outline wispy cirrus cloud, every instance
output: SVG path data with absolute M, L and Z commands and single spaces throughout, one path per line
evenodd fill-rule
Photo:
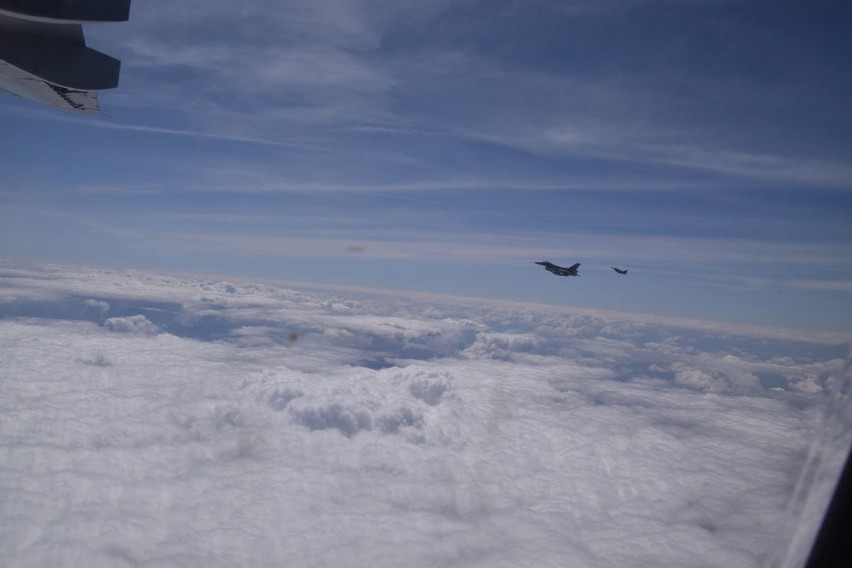
M 726 266 L 747 265 L 767 267 L 816 267 L 831 266 L 838 270 L 852 267 L 850 244 L 811 242 L 781 243 L 756 239 L 634 234 L 602 234 L 597 231 L 573 230 L 567 233 L 509 229 L 498 231 L 479 231 L 474 236 L 463 228 L 464 219 L 437 232 L 427 223 L 423 228 L 403 228 L 411 222 L 409 212 L 388 212 L 380 219 L 316 210 L 283 223 L 281 215 L 260 214 L 151 212 L 150 216 L 157 219 L 155 232 L 150 217 L 113 219 L 94 218 L 88 213 L 14 206 L 5 207 L 29 215 L 67 220 L 102 234 L 125 237 L 142 247 L 174 251 L 202 250 L 210 252 L 272 256 L 338 256 L 354 243 L 365 247 L 364 256 L 378 258 L 417 259 L 436 259 L 490 263 L 544 256 L 560 258 L 567 253 L 561 241 L 571 238 L 570 255 L 587 260 L 628 259 L 633 263 L 677 263 L 724 272 Z M 796 286 L 813 288 L 816 281 L 795 281 Z M 840 280 L 823 286 L 844 286 Z M 219 232 L 209 230 L 217 226 L 228 229 Z
M 551 160 L 607 161 L 627 170 L 609 183 L 624 185 L 637 178 L 639 164 L 658 165 L 657 185 L 673 179 L 686 186 L 702 175 L 704 183 L 737 180 L 768 185 L 811 184 L 845 190 L 852 175 L 846 164 L 812 144 L 796 145 L 799 123 L 766 120 L 766 116 L 787 116 L 791 101 L 803 102 L 805 94 L 787 82 L 781 85 L 747 82 L 743 63 L 735 60 L 726 74 L 717 69 L 697 71 L 688 58 L 699 56 L 695 45 L 664 26 L 659 32 L 683 51 L 665 51 L 629 22 L 638 5 L 598 6 L 594 14 L 565 13 L 563 3 L 537 2 L 521 10 L 502 2 L 483 13 L 455 3 L 391 4 L 380 2 L 288 2 L 285 7 L 255 1 L 236 8 L 229 3 L 191 3 L 180 8 L 152 3 L 137 11 L 128 31 L 104 30 L 110 40 L 124 47 L 125 75 L 133 84 L 116 95 L 186 110 L 180 124 L 157 124 L 161 131 L 274 145 L 305 144 L 308 133 L 317 146 L 349 149 L 368 162 L 390 151 L 371 140 L 343 140 L 339 132 L 381 132 L 385 137 L 407 136 L 412 132 L 432 132 L 464 144 L 489 144 Z M 518 40 L 509 22 L 541 22 L 538 36 L 526 39 L 517 53 L 489 47 Z M 588 37 L 583 26 L 606 28 L 607 24 L 625 29 L 625 41 L 594 50 L 603 36 Z M 723 37 L 739 46 L 749 36 L 710 26 L 695 31 L 703 37 Z M 753 54 L 766 62 L 767 73 L 781 76 L 770 51 Z M 752 25 L 768 43 L 779 42 L 779 31 Z M 721 22 L 730 17 L 724 8 L 698 4 L 686 10 L 718 10 Z M 570 186 L 574 181 L 566 174 L 547 181 L 556 186 Z M 795 57 L 790 60 L 803 73 L 818 73 Z M 634 62 L 633 68 L 617 64 L 620 54 Z M 578 52 L 580 40 L 593 43 L 587 52 Z M 317 165 L 324 168 L 341 160 L 334 158 Z M 409 140 L 411 156 L 422 150 Z M 779 88 L 788 98 L 779 102 Z M 192 24 L 200 17 L 205 26 Z
M 565 238 L 562 234 L 483 233 L 473 236 L 466 232 L 443 231 L 439 236 L 429 229 L 408 231 L 394 228 L 385 228 L 372 231 L 366 225 L 341 217 L 333 228 L 310 228 L 302 225 L 295 234 L 250 234 L 235 232 L 225 234 L 200 231 L 162 234 L 151 240 L 139 234 L 146 246 L 161 247 L 168 243 L 179 249 L 191 250 L 198 249 L 221 253 L 280 256 L 338 256 L 354 242 L 366 247 L 363 256 L 379 258 L 450 260 L 460 262 L 498 263 L 509 259 L 516 261 L 545 256 L 560 258 L 566 255 L 565 247 L 554 244 Z M 777 244 L 745 239 L 726 239 L 640 236 L 604 236 L 597 234 L 571 234 L 571 256 L 593 261 L 606 261 L 613 258 L 628 259 L 635 264 L 650 262 L 712 267 L 716 271 L 725 270 L 719 266 L 752 265 L 768 267 L 793 266 L 807 267 L 830 264 L 838 267 L 852 268 L 849 247 L 844 245 L 804 244 Z M 244 224 L 251 219 L 229 219 Z
M 844 292 L 852 292 L 852 280 L 794 280 L 792 283 L 793 286 L 806 289 L 815 290 L 835 291 Z

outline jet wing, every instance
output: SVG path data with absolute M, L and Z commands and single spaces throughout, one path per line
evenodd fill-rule
M 96 91 L 74 90 L 65 88 L 34 77 L 20 69 L 0 59 L 0 89 L 4 90 L 11 94 L 53 106 L 62 108 L 90 113 L 96 113 L 100 111 Z
M 129 13 L 130 0 L 0 0 L 0 88 L 12 94 L 62 108 L 86 112 L 99 112 L 96 90 L 115 88 L 118 84 L 120 61 L 87 47 L 85 43 L 82 26 L 86 22 L 127 21 Z

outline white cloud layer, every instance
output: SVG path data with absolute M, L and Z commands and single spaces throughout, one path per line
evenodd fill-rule
M 703 566 L 793 566 L 805 554 L 850 439 L 848 422 L 826 422 L 826 409 L 847 405 L 837 399 L 845 354 L 842 345 L 805 337 L 761 336 L 758 332 L 499 302 L 284 288 L 267 284 L 52 266 L 31 267 L 2 263 L 0 267 L 0 430 L 0 554 L 11 566 Z

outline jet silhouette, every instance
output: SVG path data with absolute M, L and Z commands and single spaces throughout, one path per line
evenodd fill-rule
M 620 269 L 616 267 L 611 267 L 613 270 L 619 274 L 623 274 L 621 275 L 627 274 L 628 270 L 629 269 Z
M 577 270 L 581 263 L 577 263 L 567 268 L 552 263 L 548 261 L 538 261 L 534 263 L 543 266 L 548 271 L 559 276 L 579 276 Z

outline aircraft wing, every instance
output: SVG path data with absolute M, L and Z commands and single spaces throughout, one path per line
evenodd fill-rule
M 97 93 L 93 91 L 75 90 L 69 89 L 43 81 L 0 59 L 0 89 L 7 91 L 11 94 L 53 106 L 90 113 L 95 113 L 99 112 Z
M 124 21 L 128 20 L 130 0 L 0 0 L 0 88 L 12 94 L 54 106 L 84 112 L 99 112 L 96 90 L 115 88 L 118 84 L 120 61 L 87 47 L 84 39 L 82 23 L 93 22 Z

